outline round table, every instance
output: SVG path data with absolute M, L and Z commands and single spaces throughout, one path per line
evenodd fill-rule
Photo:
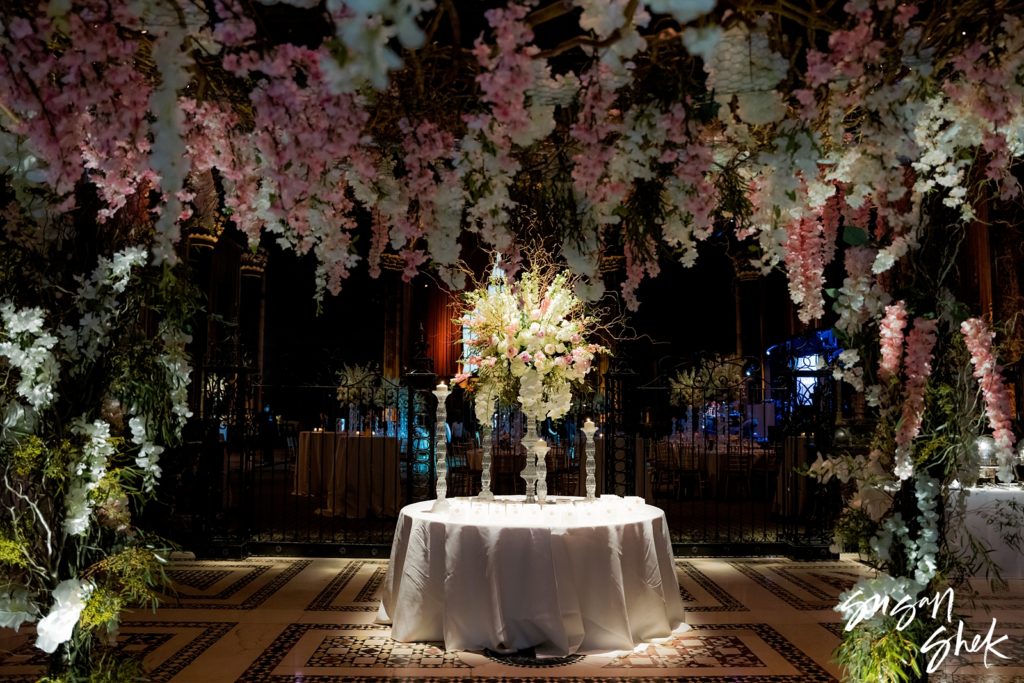
M 534 648 L 537 656 L 562 656 L 578 652 L 601 652 L 630 649 L 641 642 L 668 636 L 683 624 L 683 609 L 674 567 L 669 531 L 663 511 L 640 500 L 607 496 L 590 503 L 581 498 L 556 498 L 554 503 L 525 505 L 522 496 L 509 496 L 488 504 L 473 498 L 452 498 L 449 512 L 433 513 L 430 499 L 401 509 L 377 621 L 392 624 L 392 638 L 404 642 L 443 641 L 447 650 L 490 650 L 505 653 Z

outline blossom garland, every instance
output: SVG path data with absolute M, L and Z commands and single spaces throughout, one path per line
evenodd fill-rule
M 524 272 L 516 283 L 507 282 L 503 271 L 496 267 L 487 287 L 466 294 L 467 311 L 460 320 L 466 332 L 462 340 L 469 364 L 476 367 L 476 385 L 483 404 L 488 405 L 495 398 L 518 400 L 525 414 L 535 419 L 559 419 L 571 408 L 571 385 L 582 381 L 591 369 L 595 355 L 607 351 L 601 345 L 587 342 L 586 337 L 595 321 L 584 313 L 583 303 L 572 293 L 569 277 L 562 273 L 548 278 L 538 267 Z M 465 383 L 473 373 L 463 372 L 456 376 L 454 382 Z
M 1001 369 L 994 356 L 992 349 L 994 334 L 980 318 L 971 318 L 963 322 L 960 328 L 969 352 L 974 370 L 974 376 L 978 381 L 984 399 L 986 415 L 993 434 L 995 452 L 998 465 L 997 477 L 1002 481 L 1009 482 L 1014 480 L 1013 461 L 1013 448 L 1015 439 L 1008 410 L 1010 403 L 1008 394 L 1001 375 Z
M 900 419 L 895 438 L 895 474 L 902 480 L 908 479 L 913 473 L 913 467 L 911 443 L 920 430 L 924 407 L 924 394 L 928 378 L 931 373 L 932 350 L 935 344 L 937 322 L 919 317 L 915 319 L 913 328 L 907 336 L 905 364 L 906 373 L 905 394 Z

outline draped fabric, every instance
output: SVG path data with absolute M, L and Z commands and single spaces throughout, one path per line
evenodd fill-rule
M 380 623 L 392 623 L 392 637 L 399 642 L 444 641 L 446 650 L 492 650 L 508 653 L 533 647 L 540 657 L 632 649 L 638 644 L 685 631 L 684 612 L 674 568 L 671 542 L 663 510 L 646 505 L 609 514 L 597 503 L 585 504 L 578 498 L 574 504 L 549 505 L 530 518 L 490 518 L 487 512 L 454 508 L 448 513 L 431 513 L 432 500 L 406 506 L 400 513 L 377 618 Z
M 461 312 L 458 299 L 449 292 L 441 289 L 433 289 L 429 297 L 426 323 L 427 327 L 428 356 L 433 360 L 434 370 L 438 377 L 447 381 L 459 371 L 458 364 L 461 354 L 461 328 L 455 321 Z

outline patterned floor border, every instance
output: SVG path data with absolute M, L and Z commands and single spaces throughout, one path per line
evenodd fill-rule
M 230 569 L 249 569 L 249 571 L 229 586 L 212 596 L 178 592 L 170 595 L 161 604 L 160 609 L 232 610 L 253 610 L 261 605 L 299 573 L 311 564 L 312 560 L 293 560 L 278 574 L 268 582 L 239 603 L 209 602 L 211 600 L 225 600 L 234 595 L 279 564 L 279 560 L 272 560 L 255 567 L 251 566 L 255 560 L 248 560 L 244 563 L 229 564 L 219 561 L 181 563 L 175 568 L 179 570 L 186 566 L 195 570 L 201 570 L 205 567 L 220 569 L 226 567 Z
M 194 661 L 216 642 L 237 626 L 236 622 L 163 622 L 148 621 L 144 622 L 125 622 L 121 628 L 127 630 L 133 628 L 191 628 L 204 627 L 203 632 L 149 673 L 149 680 L 155 683 L 162 683 L 168 681 Z
M 692 625 L 690 633 L 712 633 L 717 630 L 747 631 L 757 636 L 798 673 L 792 674 L 711 675 L 706 676 L 694 675 L 693 679 L 705 683 L 833 683 L 837 680 L 767 623 L 743 623 L 739 624 L 712 624 Z M 367 681 L 380 681 L 380 677 L 356 675 L 282 675 L 272 673 L 306 634 L 312 631 L 343 631 L 386 632 L 389 627 L 373 624 L 290 624 L 240 677 L 237 683 L 292 683 L 298 680 L 314 680 L 318 683 L 335 683 Z M 388 676 L 387 680 L 393 683 L 451 683 L 459 681 L 478 683 L 521 683 L 551 681 L 547 676 L 484 676 L 480 674 L 466 676 L 456 673 L 451 676 Z M 677 669 L 671 669 L 672 673 L 654 676 L 624 676 L 620 674 L 557 677 L 559 683 L 632 683 L 667 683 L 680 680 Z
M 812 585 L 805 580 L 796 576 L 791 570 L 772 566 L 773 561 L 756 561 L 744 560 L 742 561 L 728 561 L 729 565 L 795 609 L 803 611 L 832 610 L 836 606 L 839 592 L 832 594 Z M 815 597 L 821 598 L 821 602 L 810 602 L 788 589 L 780 582 L 773 580 L 767 575 L 768 571 L 805 589 Z M 838 570 L 848 570 L 850 565 L 838 563 L 816 563 L 808 566 L 821 571 Z
M 338 612 L 376 612 L 378 607 L 374 596 L 382 583 L 386 572 L 386 562 L 367 560 L 354 560 L 337 574 L 313 600 L 305 607 L 306 611 Z M 352 604 L 338 605 L 334 604 L 335 599 L 341 594 L 361 569 L 368 567 L 374 567 L 374 572 L 360 590 L 353 601 L 359 603 L 375 603 L 371 605 L 362 605 Z
M 144 656 L 174 638 L 174 634 L 184 628 L 203 630 L 147 674 L 147 680 L 153 683 L 166 683 L 205 652 L 214 644 L 237 626 L 237 622 L 175 621 L 124 621 L 117 641 L 119 647 L 134 647 L 142 643 L 142 649 L 135 649 L 132 654 Z M 38 665 L 40 670 L 37 674 L 0 675 L 1 680 L 11 683 L 34 683 L 45 671 L 47 654 L 35 648 L 34 632 L 27 641 L 10 654 L 18 655 L 22 653 L 32 655 L 31 659 L 21 665 Z M 163 633 L 137 633 L 133 630 L 145 628 L 164 629 Z M 5 663 L 0 660 L 0 667 Z
M 697 602 L 697 598 L 680 583 L 680 594 L 684 604 L 684 609 L 688 612 L 700 613 L 717 612 L 748 612 L 748 608 L 734 598 L 711 578 L 690 562 L 677 559 L 675 564 L 689 578 L 716 600 L 720 604 L 714 605 L 708 605 L 690 604 Z

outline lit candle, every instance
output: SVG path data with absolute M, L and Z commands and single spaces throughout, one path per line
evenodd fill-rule
M 445 393 L 448 392 L 448 388 L 444 381 L 441 381 L 437 386 L 437 391 L 441 393 Z

